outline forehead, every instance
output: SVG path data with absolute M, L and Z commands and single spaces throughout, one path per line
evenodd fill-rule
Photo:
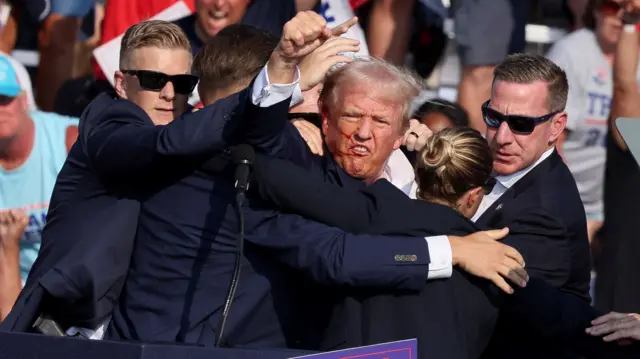
M 130 52 L 128 62 L 128 70 L 148 70 L 162 72 L 168 74 L 185 74 L 191 72 L 191 53 L 184 49 L 169 49 L 154 47 L 141 47 Z
M 402 104 L 394 97 L 384 92 L 384 90 L 377 86 L 365 86 L 358 85 L 342 88 L 338 94 L 343 112 L 347 111 L 356 113 L 362 115 L 366 115 L 374 117 L 378 117 L 393 118 L 401 116 Z
M 538 81 L 528 84 L 524 84 L 501 81 L 496 81 L 493 85 L 491 93 L 490 107 L 499 111 L 504 114 L 524 115 L 533 116 L 543 116 L 549 112 L 547 101 L 548 87 L 546 83 L 542 81 Z

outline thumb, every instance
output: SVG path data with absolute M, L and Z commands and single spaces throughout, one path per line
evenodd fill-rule
M 496 240 L 500 240 L 504 238 L 509 232 L 509 227 L 505 227 L 501 229 L 491 230 L 485 231 L 484 233 L 492 239 Z

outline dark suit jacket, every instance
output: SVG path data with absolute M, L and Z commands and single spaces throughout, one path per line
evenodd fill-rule
M 249 128 L 259 131 L 269 124 L 256 115 L 256 108 L 249 104 L 250 88 L 193 113 L 185 114 L 167 126 L 154 126 L 144 111 L 131 102 L 112 98 L 105 94 L 98 96 L 85 111 L 80 121 L 78 140 L 72 148 L 57 180 L 52 197 L 39 255 L 32 268 L 26 284 L 9 316 L 2 324 L 2 330 L 17 331 L 28 331 L 36 318 L 43 310 L 65 325 L 93 327 L 110 314 L 119 295 L 129 264 L 139 209 L 138 196 L 152 183 L 155 176 L 161 176 L 168 166 L 207 158 L 239 139 L 234 135 Z M 246 136 L 260 138 L 251 129 Z M 245 114 L 248 122 L 240 121 Z
M 170 175 L 164 183 L 142 200 L 134 251 L 127 279 L 107 337 L 118 340 L 169 341 L 214 345 L 220 316 L 233 270 L 238 223 L 233 206 L 232 176 L 212 176 L 196 168 L 187 174 Z M 227 324 L 225 346 L 278 347 L 288 346 L 293 347 L 316 348 L 315 319 L 326 321 L 327 315 L 307 319 L 323 310 L 298 297 L 307 293 L 301 290 L 309 281 L 328 286 L 362 287 L 373 286 L 418 291 L 424 286 L 429 260 L 428 249 L 423 237 L 387 237 L 368 235 L 357 236 L 293 215 L 282 214 L 260 199 L 251 196 L 244 211 L 246 242 L 242 274 Z M 259 147 L 274 154 L 297 152 L 321 177 L 330 176 L 336 180 L 361 186 L 362 182 L 346 176 L 329 156 L 319 157 L 311 155 L 296 129 L 288 123 L 285 108 L 281 116 L 275 113 L 264 118 L 282 126 L 272 141 Z M 418 261 L 407 263 L 388 254 L 415 254 Z M 373 244 L 377 251 L 369 250 Z
M 637 348 L 620 348 L 614 345 L 605 345 L 600 339 L 586 336 L 584 330 L 593 318 L 601 314 L 578 297 L 553 288 L 540 279 L 533 278 L 526 288 L 518 290 L 511 298 L 497 292 L 497 288 L 488 288 L 489 282 L 455 271 L 451 279 L 431 282 L 418 295 L 376 290 L 343 293 L 346 297 L 335 310 L 332 324 L 327 333 L 327 340 L 343 339 L 347 347 L 417 337 L 420 357 L 478 358 L 487 345 L 500 308 L 503 314 L 518 320 L 518 334 L 544 341 L 544 346 L 551 345 L 571 347 L 589 357 L 632 357 L 638 354 Z M 259 156 L 255 169 L 261 194 L 281 207 L 350 231 L 381 234 L 422 236 L 446 234 L 465 235 L 479 230 L 476 226 L 452 208 L 411 199 L 384 179 L 363 190 L 352 191 L 329 184 L 289 162 Z
M 591 262 L 584 209 L 573 177 L 560 156 L 554 151 L 548 158 L 544 160 L 518 181 L 497 200 L 492 206 L 485 211 L 477 221 L 478 225 L 494 228 L 510 227 L 510 234 L 505 243 L 517 249 L 524 257 L 527 270 L 531 277 L 541 279 L 554 287 L 577 296 L 586 302 L 590 300 L 589 293 Z M 491 345 L 487 351 L 486 358 L 532 357 L 567 358 L 575 357 L 570 353 L 563 353 L 563 349 L 549 346 L 541 347 L 512 330 L 518 323 L 513 323 L 508 316 L 502 316 Z

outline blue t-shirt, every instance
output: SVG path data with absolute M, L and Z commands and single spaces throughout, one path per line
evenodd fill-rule
M 20 262 L 21 278 L 25 280 L 38 254 L 40 247 L 42 230 L 44 226 L 50 199 L 58 173 L 64 164 L 67 155 L 66 140 L 66 131 L 69 126 L 77 126 L 79 121 L 77 118 L 66 117 L 53 113 L 35 111 L 30 114 L 35 126 L 35 139 L 32 151 L 26 162 L 17 169 L 6 171 L 0 167 L 0 209 L 21 208 L 29 215 L 29 223 L 20 242 Z

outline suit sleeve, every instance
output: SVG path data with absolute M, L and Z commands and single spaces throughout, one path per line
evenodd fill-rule
M 104 179 L 127 179 L 163 169 L 166 160 L 176 160 L 182 158 L 209 157 L 230 145 L 246 141 L 269 151 L 271 146 L 277 146 L 276 141 L 286 121 L 276 121 L 282 117 L 286 118 L 288 107 L 288 100 L 266 108 L 252 105 L 249 98 L 251 87 L 195 112 L 184 114 L 168 125 L 154 126 L 140 109 L 136 112 L 131 110 L 133 105 L 113 106 L 114 108 L 106 111 L 103 116 L 87 137 L 86 150 L 93 167 Z
M 418 291 L 425 285 L 429 270 L 429 255 L 427 243 L 423 238 L 399 237 L 390 237 L 371 235 L 356 235 L 306 219 L 295 214 L 283 214 L 274 211 L 267 215 L 255 213 L 260 223 L 247 231 L 247 241 L 264 248 L 265 252 L 281 263 L 304 274 L 311 280 L 317 283 L 330 286 L 373 287 Z
M 509 224 L 509 234 L 502 242 L 518 250 L 524 258 L 529 276 L 535 278 L 540 278 L 553 286 L 558 288 L 565 284 L 569 277 L 571 258 L 569 238 L 566 227 L 559 222 L 555 217 L 540 207 L 533 207 L 520 212 Z
M 262 198 L 275 204 L 281 209 L 299 214 L 310 219 L 354 233 L 364 232 L 376 220 L 377 204 L 375 196 L 368 192 L 344 188 L 328 182 L 292 162 L 271 157 L 257 156 L 254 175 L 258 183 L 258 187 Z

